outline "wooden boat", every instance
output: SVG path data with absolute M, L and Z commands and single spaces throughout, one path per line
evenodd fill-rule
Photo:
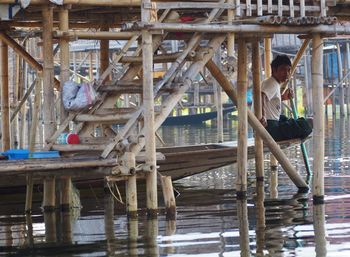
M 24 192 L 26 175 L 33 172 L 37 184 L 41 184 L 42 177 L 49 175 L 63 176 L 67 175 L 72 176 L 75 184 L 79 188 L 87 185 L 96 184 L 103 185 L 103 178 L 111 174 L 112 167 L 116 165 L 118 159 L 101 159 L 97 157 L 64 157 L 60 158 L 38 159 L 10 160 L 4 160 L 0 161 L 0 174 L 2 178 L 0 182 L 0 193 Z M 237 162 L 237 142 L 230 142 L 220 143 L 161 148 L 157 148 L 158 158 L 159 172 L 163 175 L 171 176 L 173 180 L 177 180 L 186 177 L 197 174 Z M 282 149 L 302 142 L 298 139 L 285 141 L 279 143 Z M 254 140 L 248 140 L 248 159 L 254 158 Z M 141 153 L 135 161 L 142 162 L 144 158 Z
M 205 121 L 213 119 L 217 117 L 217 111 L 213 111 L 213 112 L 202 113 L 189 115 L 171 116 L 166 118 L 162 125 L 164 126 L 175 125 L 197 124 L 199 124 Z M 237 108 L 235 107 L 231 107 L 223 109 L 223 115 L 227 114 L 235 110 Z

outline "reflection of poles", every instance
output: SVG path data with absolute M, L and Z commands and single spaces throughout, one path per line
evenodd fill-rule
M 249 237 L 249 227 L 248 220 L 247 201 L 245 200 L 237 200 L 237 213 L 239 225 L 240 242 L 241 256 L 242 257 L 248 257 L 250 256 Z
M 25 216 L 26 217 L 26 221 L 27 231 L 26 230 L 27 236 L 27 242 L 26 242 L 29 247 L 32 247 L 34 245 L 33 230 L 32 217 L 31 215 L 27 213 Z
M 263 250 L 264 252 L 265 240 L 265 226 L 266 228 L 265 220 L 265 216 L 264 197 L 265 199 L 264 193 L 265 195 L 264 188 L 264 182 L 262 181 L 258 181 L 256 191 L 257 191 L 256 206 L 256 217 L 257 221 L 256 228 L 256 252 L 257 256 L 262 256 L 264 255 Z
M 167 220 L 166 223 L 165 231 L 165 235 L 169 237 L 175 234 L 176 230 L 176 220 Z M 175 252 L 175 248 L 172 243 L 172 240 L 170 239 L 165 242 L 168 246 L 164 248 L 164 253 L 167 254 L 174 254 Z
M 137 243 L 138 235 L 138 219 L 136 218 L 130 218 L 128 224 L 128 232 L 129 238 L 128 243 L 129 255 L 127 256 L 133 257 L 137 257 L 138 255 Z
M 62 212 L 61 213 L 61 221 L 62 231 L 61 239 L 63 243 L 72 243 L 72 237 L 73 239 L 72 230 L 72 221 L 71 216 L 72 218 L 72 212 L 70 211 L 64 211 Z
M 45 238 L 47 243 L 54 242 L 58 241 L 57 240 L 56 235 L 56 213 L 52 211 L 45 211 L 44 214 L 45 232 Z
M 278 172 L 275 168 L 275 170 L 271 170 L 270 181 L 270 198 L 273 199 L 277 199 L 278 197 Z
M 115 239 L 114 228 L 114 199 L 112 195 L 111 194 L 107 194 L 104 199 L 105 210 L 104 217 L 105 228 L 105 232 L 107 243 L 107 249 L 108 255 L 112 255 L 114 254 L 113 243 L 110 242 Z
M 316 246 L 315 247 L 316 257 L 323 257 L 327 256 L 327 244 L 325 232 L 325 208 L 324 204 L 318 204 L 313 206 L 313 219 L 315 238 L 315 242 Z
M 158 247 L 157 243 L 158 229 L 158 220 L 156 219 L 148 219 L 146 222 L 145 240 L 148 246 L 145 250 L 145 256 L 154 257 L 158 257 L 159 255 Z

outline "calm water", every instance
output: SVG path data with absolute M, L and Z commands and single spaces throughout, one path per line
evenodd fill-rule
M 166 221 L 164 215 L 160 214 L 157 220 L 148 220 L 142 212 L 137 221 L 128 222 L 124 213 L 125 207 L 100 190 L 90 189 L 80 192 L 83 207 L 70 215 L 54 214 L 44 217 L 39 209 L 40 202 L 35 202 L 35 211 L 31 217 L 25 217 L 22 213 L 23 205 L 17 203 L 20 198 L 12 199 L 1 197 L 0 222 L 0 256 L 187 256 L 209 257 L 218 256 L 350 256 L 350 177 L 349 120 L 327 119 L 325 169 L 326 205 L 312 206 L 312 194 L 298 194 L 296 189 L 280 168 L 275 173 L 268 170 L 268 158 L 266 158 L 266 185 L 256 185 L 254 178 L 254 162 L 249 162 L 248 201 L 236 201 L 234 188 L 236 169 L 234 165 L 184 179 L 175 183 L 175 187 L 181 193 L 177 200 L 177 219 L 173 221 Z M 168 145 L 178 145 L 216 142 L 216 126 L 204 125 L 195 127 L 165 127 L 159 132 Z M 289 150 L 288 154 L 299 171 L 305 176 L 305 171 L 299 148 L 295 147 Z M 225 141 L 236 137 L 235 124 L 225 122 Z M 160 194 L 160 206 L 164 206 Z M 311 161 L 313 152 L 309 151 Z M 308 142 L 309 149 L 312 142 Z

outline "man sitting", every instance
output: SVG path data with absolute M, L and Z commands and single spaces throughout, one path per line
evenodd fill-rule
M 288 79 L 290 75 L 291 66 L 291 62 L 288 56 L 284 55 L 277 55 L 271 64 L 272 76 L 263 81 L 261 86 L 262 94 L 262 117 L 260 121 L 262 124 L 274 139 L 276 141 L 286 140 L 296 138 L 305 138 L 312 133 L 312 128 L 308 122 L 303 118 L 293 119 L 289 119 L 285 116 L 281 114 L 281 100 L 290 100 L 293 96 L 293 93 L 291 89 L 287 89 L 281 96 L 280 89 L 280 85 Z

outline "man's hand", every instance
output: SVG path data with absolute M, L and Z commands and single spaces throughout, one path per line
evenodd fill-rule
M 264 127 L 267 127 L 267 121 L 264 115 L 260 120 L 259 120 Z
M 293 89 L 289 88 L 282 94 L 284 95 L 281 95 L 281 100 L 288 100 L 293 98 L 294 94 Z

